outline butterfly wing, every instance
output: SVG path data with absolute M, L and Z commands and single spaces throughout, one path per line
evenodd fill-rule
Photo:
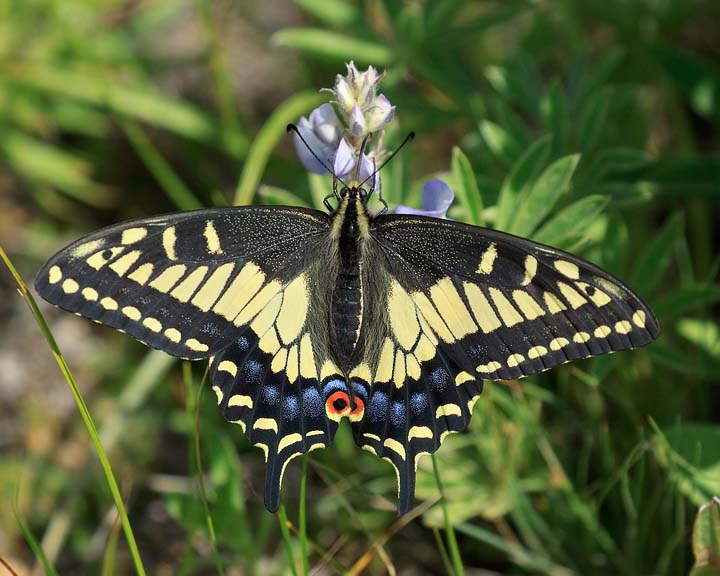
M 38 273 L 34 286 L 41 296 L 61 308 L 126 332 L 152 347 L 180 357 L 192 359 L 207 358 L 231 343 L 250 318 L 243 311 L 252 299 L 251 313 L 260 307 L 304 266 L 308 249 L 328 233 L 329 219 L 325 214 L 311 210 L 256 207 L 238 207 L 195 211 L 130 221 L 100 230 L 73 243 L 51 258 Z
M 283 471 L 290 459 L 302 453 L 331 444 L 338 422 L 326 416 L 326 397 L 346 385 L 331 358 L 327 333 L 328 283 L 322 281 L 334 257 L 327 241 L 330 218 L 323 213 L 293 208 L 242 207 L 188 212 L 133 221 L 106 228 L 77 241 L 58 253 L 40 270 L 34 286 L 45 299 L 62 308 L 126 332 L 153 347 L 183 358 L 211 358 L 210 379 L 224 417 L 241 425 L 249 441 L 263 449 L 267 460 L 266 505 L 272 512 L 278 509 Z
M 216 354 L 211 360 L 210 377 L 222 413 L 229 421 L 238 423 L 251 443 L 263 449 L 266 461 L 265 505 L 273 513 L 280 505 L 280 492 L 286 466 L 294 458 L 315 449 L 331 445 L 341 416 L 348 415 L 350 402 L 346 381 L 334 361 L 328 334 L 329 321 L 327 304 L 332 286 L 327 282 L 327 271 L 332 265 L 332 250 L 322 251 L 331 244 L 321 244 L 307 266 L 267 303 L 244 332 L 229 346 Z
M 376 265 L 369 268 L 366 284 L 385 287 L 369 306 L 385 311 L 376 329 L 375 346 L 368 345 L 362 371 L 369 395 L 363 419 L 353 426 L 357 443 L 391 462 L 397 470 L 399 485 L 399 511 L 404 514 L 412 504 L 415 472 L 419 455 L 435 452 L 446 434 L 463 430 L 470 420 L 473 404 L 482 390 L 482 379 L 501 380 L 525 377 L 575 359 L 643 346 L 658 337 L 658 322 L 649 307 L 617 279 L 593 265 L 567 253 L 507 234 L 450 221 L 416 216 L 392 215 L 375 218 L 371 228 L 373 243 L 369 250 Z

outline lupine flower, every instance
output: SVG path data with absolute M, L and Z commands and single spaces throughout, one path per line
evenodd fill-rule
M 382 77 L 371 65 L 366 71 L 360 72 L 351 61 L 347 66 L 347 75 L 337 75 L 334 87 L 331 91 L 335 107 L 330 103 L 323 104 L 311 112 L 310 116 L 299 118 L 298 129 L 309 145 L 322 161 L 341 179 L 349 183 L 354 178 L 360 147 L 366 135 L 373 134 L 368 146 L 362 157 L 357 180 L 362 182 L 373 174 L 378 163 L 388 155 L 382 148 L 383 131 L 394 118 L 395 108 L 384 94 L 376 92 Z M 432 179 L 425 184 L 422 191 L 423 209 L 419 210 L 404 206 L 398 206 L 394 213 L 423 215 L 443 218 L 454 199 L 454 194 L 446 183 L 438 179 Z M 312 173 L 325 173 L 325 169 L 296 136 L 295 145 L 297 153 L 304 167 Z M 375 173 L 374 192 L 381 193 L 380 175 Z
M 449 185 L 440 179 L 432 179 L 424 184 L 421 194 L 422 198 L 422 209 L 417 209 L 401 205 L 397 206 L 393 213 L 400 214 L 408 214 L 444 218 L 454 199 L 454 194 Z
M 362 141 L 369 134 L 373 135 L 363 156 L 359 176 L 360 181 L 370 176 L 374 169 L 373 159 L 378 163 L 387 154 L 381 147 L 383 130 L 394 117 L 395 108 L 382 93 L 377 94 L 377 87 L 383 77 L 371 66 L 364 72 L 360 72 L 351 61 L 344 76 L 338 75 L 332 92 L 337 110 L 328 102 L 313 110 L 309 116 L 300 118 L 297 128 L 319 158 L 332 167 L 338 177 L 345 180 L 353 174 Z M 306 169 L 314 173 L 322 173 L 326 170 L 313 156 L 296 135 L 295 145 L 298 156 Z M 380 177 L 375 175 L 375 192 L 380 191 Z
M 334 159 L 333 170 L 337 176 L 343 180 L 355 175 L 357 153 L 343 137 L 339 145 Z M 375 165 L 372 160 L 364 153 L 357 181 L 362 182 L 369 178 L 375 171 Z M 379 194 L 381 191 L 381 185 L 379 173 L 375 173 L 373 191 Z
M 308 144 L 319 157 L 331 164 L 336 153 L 339 142 L 342 138 L 343 128 L 331 104 L 325 103 L 312 111 L 308 118 L 302 116 L 298 123 L 298 128 Z M 302 164 L 308 171 L 321 174 L 326 172 L 326 170 L 299 139 L 296 135 L 294 139 L 296 152 Z

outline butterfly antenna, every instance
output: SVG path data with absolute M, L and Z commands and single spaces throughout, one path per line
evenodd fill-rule
M 293 133 L 298 136 L 301 141 L 308 150 L 313 156 L 333 177 L 335 179 L 341 182 L 346 188 L 347 186 L 344 181 L 336 175 L 334 171 L 322 160 L 318 156 L 305 139 L 295 124 L 291 123 L 287 125 L 286 129 L 288 133 Z
M 360 176 L 360 169 L 361 171 L 363 157 L 366 147 L 368 141 L 371 136 L 371 133 L 368 133 L 363 139 L 360 148 L 358 156 L 358 160 L 356 164 L 356 168 L 355 172 L 354 181 L 358 181 Z M 364 183 L 366 180 L 362 182 Z
M 358 187 L 360 187 L 364 184 L 369 180 L 374 179 L 375 175 L 385 166 L 389 163 L 398 152 L 408 143 L 414 139 L 415 133 L 411 131 L 405 138 L 401 144 L 393 151 L 391 155 L 364 180 Z

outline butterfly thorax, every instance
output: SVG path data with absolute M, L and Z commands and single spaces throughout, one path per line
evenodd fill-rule
M 337 243 L 337 253 L 339 257 L 337 272 L 334 282 L 330 312 L 330 331 L 331 341 L 337 360 L 343 369 L 347 370 L 351 367 L 358 342 L 362 323 L 363 311 L 363 297 L 361 245 L 369 236 L 369 216 L 362 197 L 355 194 L 344 194 L 340 204 L 333 214 L 332 237 Z

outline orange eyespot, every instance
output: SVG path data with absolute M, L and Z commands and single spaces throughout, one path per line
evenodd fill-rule
M 349 416 L 351 417 L 363 414 L 365 409 L 365 404 L 362 398 L 356 395 L 354 399 L 355 401 L 355 406 L 350 412 Z
M 342 416 L 346 415 L 350 408 L 350 400 L 348 395 L 345 391 L 338 390 L 329 395 L 326 401 L 326 410 L 328 414 Z

